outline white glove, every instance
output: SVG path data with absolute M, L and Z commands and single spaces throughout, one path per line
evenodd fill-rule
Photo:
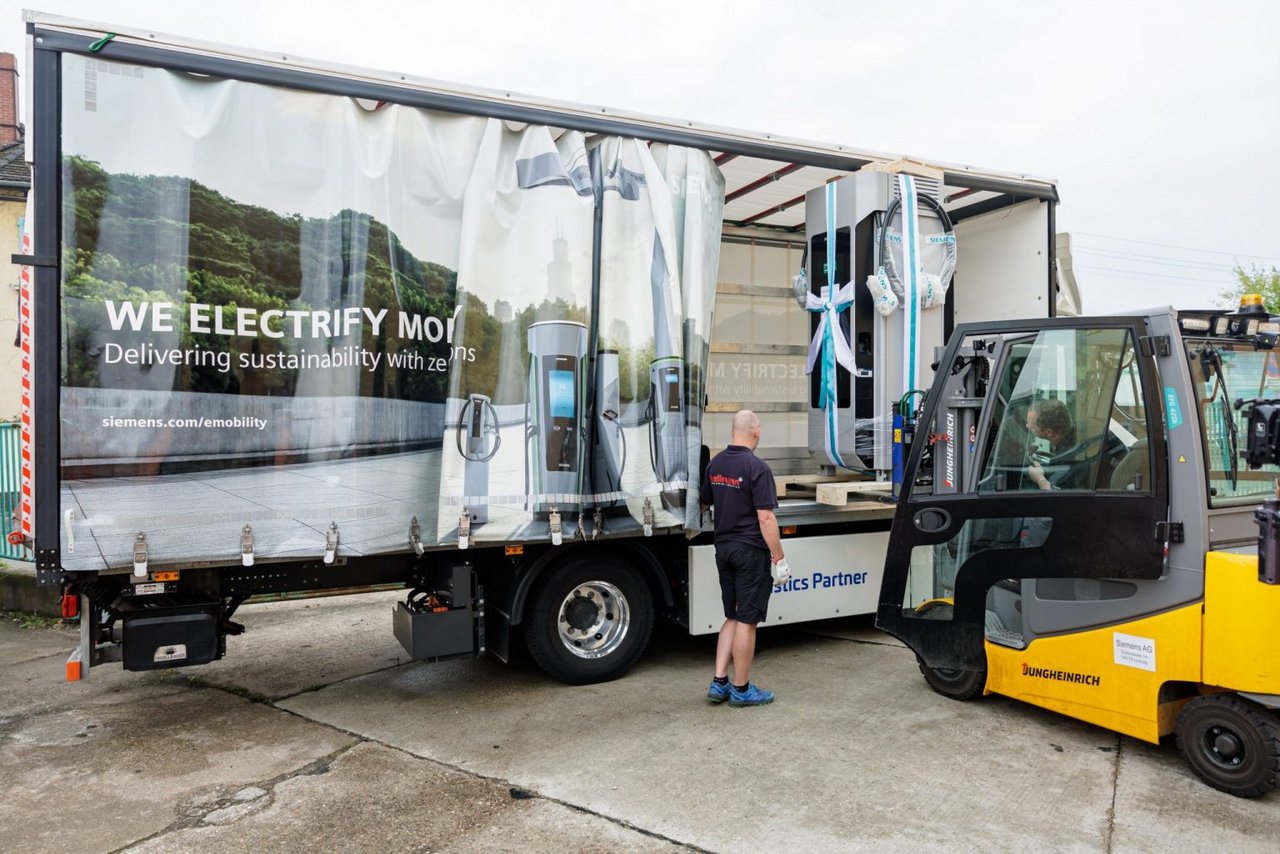
M 791 577 L 789 566 L 785 558 L 771 564 L 771 575 L 775 585 L 785 584 Z

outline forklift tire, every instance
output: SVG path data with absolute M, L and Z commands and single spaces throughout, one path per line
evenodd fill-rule
M 931 668 L 917 656 L 919 668 L 926 681 L 934 691 L 948 698 L 960 701 L 970 701 L 983 695 L 987 674 L 985 665 L 977 671 L 955 669 Z
M 610 554 L 583 552 L 548 568 L 538 583 L 523 623 L 526 647 L 535 663 L 553 678 L 568 684 L 578 685 L 605 682 L 621 677 L 635 664 L 648 645 L 654 621 L 654 607 L 649 585 L 630 564 Z
M 1218 693 L 1194 698 L 1185 704 L 1179 715 L 1176 731 L 1177 746 L 1195 772 L 1212 787 L 1241 798 L 1259 797 L 1275 788 L 1280 770 L 1280 720 L 1272 713 L 1234 694 Z

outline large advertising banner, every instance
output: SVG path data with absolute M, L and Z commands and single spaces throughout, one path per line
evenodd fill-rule
M 547 539 L 558 516 L 566 538 L 582 533 L 578 517 L 598 514 L 611 530 L 696 524 L 696 488 L 702 391 L 724 186 L 708 154 L 634 141 L 64 55 L 62 100 L 63 192 L 61 457 L 64 567 L 77 570 L 122 569 L 144 554 L 149 563 L 336 557 L 405 551 L 418 544 Z
M 434 539 L 443 415 L 450 363 L 465 351 L 452 340 L 463 199 L 490 120 L 436 114 L 389 105 L 69 56 L 63 58 L 62 493 L 64 566 L 80 570 L 131 565 L 140 534 L 153 565 L 172 559 L 237 560 L 246 547 L 258 557 L 322 556 L 336 539 L 338 555 L 406 549 L 415 517 L 427 543 Z

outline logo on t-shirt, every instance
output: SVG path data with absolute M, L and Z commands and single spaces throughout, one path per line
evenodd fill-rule
M 711 484 L 730 487 L 736 489 L 740 489 L 743 479 L 743 477 L 733 478 L 717 474 L 713 474 L 709 477 Z

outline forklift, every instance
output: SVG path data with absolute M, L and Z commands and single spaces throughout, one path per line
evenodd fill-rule
M 1267 314 L 1258 295 L 1245 295 L 1238 310 L 1177 311 L 1165 309 L 1108 317 L 959 324 L 937 363 L 934 383 L 902 434 L 908 438 L 876 622 L 915 651 L 923 677 L 936 692 L 961 701 L 998 693 L 1152 743 L 1172 736 L 1193 770 L 1209 785 L 1239 797 L 1258 797 L 1275 788 L 1280 770 L 1280 353 L 1280 316 Z

